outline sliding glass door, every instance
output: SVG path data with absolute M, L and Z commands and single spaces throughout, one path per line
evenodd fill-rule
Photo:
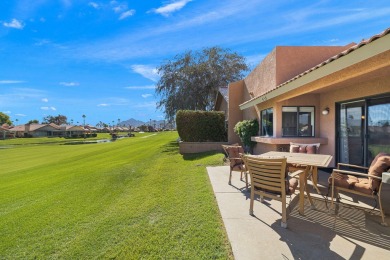
M 369 166 L 374 157 L 380 152 L 385 152 L 390 153 L 390 96 L 384 97 L 372 98 L 342 103 L 338 104 L 338 118 L 337 122 L 338 134 L 337 142 L 338 152 L 338 162 L 360 165 Z

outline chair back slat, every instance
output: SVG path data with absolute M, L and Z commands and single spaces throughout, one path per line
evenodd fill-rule
M 285 194 L 285 176 L 286 162 L 286 158 L 265 158 L 250 156 L 245 156 L 244 159 L 250 175 L 251 179 L 252 186 L 256 189 L 267 191 L 278 192 L 281 194 Z

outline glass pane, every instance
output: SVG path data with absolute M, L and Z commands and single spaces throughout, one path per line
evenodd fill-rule
M 352 164 L 359 165 L 364 165 L 364 141 L 363 137 L 364 121 L 364 102 L 358 101 L 359 102 L 345 104 L 341 104 L 340 113 L 339 115 L 340 119 L 340 124 L 339 128 L 340 138 L 339 142 L 340 155 L 339 162 Z
M 371 162 L 378 153 L 383 152 L 390 153 L 390 97 L 373 100 L 368 107 L 368 156 L 367 161 L 370 166 Z
M 298 111 L 297 107 L 283 107 L 282 110 L 282 112 L 297 112 Z
M 282 112 L 282 128 L 283 136 L 296 136 L 297 134 L 297 112 Z
M 269 109 L 268 109 L 261 111 L 261 135 L 264 136 L 273 136 L 273 109 L 271 108 Z
M 300 107 L 299 110 L 299 121 L 298 125 L 299 129 L 299 136 L 314 136 L 314 107 Z

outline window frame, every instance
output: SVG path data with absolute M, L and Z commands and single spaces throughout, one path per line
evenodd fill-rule
M 314 106 L 282 106 L 282 119 L 281 125 L 282 129 L 282 137 L 292 137 L 307 138 L 311 138 L 315 137 L 315 126 L 316 122 L 315 119 L 316 111 L 316 107 Z M 313 122 L 312 126 L 311 133 L 310 135 L 300 135 L 299 132 L 299 126 L 300 122 L 299 119 L 300 113 L 302 108 L 311 108 L 314 110 L 313 111 L 309 113 L 312 113 L 313 118 L 311 121 Z M 295 127 L 296 129 L 294 134 L 285 134 L 284 125 L 284 120 L 283 113 L 286 113 L 283 111 L 284 109 L 285 108 L 295 108 L 296 110 L 296 125 Z
M 267 137 L 273 137 L 274 135 L 273 127 L 274 125 L 274 111 L 273 107 L 269 107 L 269 108 L 264 109 L 260 111 L 260 136 Z M 265 111 L 268 118 L 269 114 L 267 112 L 268 110 L 272 110 L 272 129 L 272 134 L 270 135 L 266 133 L 263 133 L 263 112 Z M 266 120 L 270 121 L 267 119 L 266 119 Z

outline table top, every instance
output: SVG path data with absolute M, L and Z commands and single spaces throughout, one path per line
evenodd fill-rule
M 261 156 L 279 157 L 283 157 L 287 158 L 287 163 L 291 163 L 305 165 L 321 167 L 328 167 L 329 164 L 332 159 L 332 155 L 318 154 L 294 153 L 272 151 L 262 154 L 258 155 Z

